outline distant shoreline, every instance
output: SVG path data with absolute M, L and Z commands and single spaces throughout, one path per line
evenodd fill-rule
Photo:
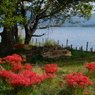
M 64 25 L 62 26 L 58 26 L 61 27 L 95 27 L 95 25 Z M 1 33 L 3 31 L 3 27 L 1 27 L 0 30 Z M 22 28 L 19 26 L 18 29 L 22 30 L 19 28 Z M 45 29 L 47 28 L 42 28 Z M 52 26 L 52 28 L 53 28 L 53 27 Z
M 83 25 L 84 24 L 79 25 L 75 24 L 76 25 L 73 24 L 71 25 L 64 25 L 61 27 L 95 27 L 95 24 L 91 24 Z

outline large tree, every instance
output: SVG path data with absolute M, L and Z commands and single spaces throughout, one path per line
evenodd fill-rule
M 90 1 L 88 0 L 0 0 L 0 25 L 4 28 L 2 32 L 1 34 L 0 32 L 1 38 L 1 42 L 0 51 L 5 52 L 11 50 L 12 50 L 14 44 L 18 39 L 18 27 L 16 26 L 21 25 L 25 30 L 25 44 L 29 44 L 30 41 L 33 36 L 37 36 L 38 37 L 43 35 L 45 34 L 39 35 L 34 35 L 35 31 L 38 29 L 53 27 L 56 27 L 61 25 L 65 23 L 65 21 L 70 19 L 71 17 L 76 16 L 83 17 L 87 19 L 89 19 L 91 16 L 91 11 L 93 8 L 88 2 Z M 43 24 L 41 23 L 47 22 L 47 24 Z M 53 23 L 50 23 L 51 22 Z
M 0 51 L 1 52 L 8 52 L 12 50 L 13 49 L 13 45 L 16 44 L 14 43 L 18 41 L 18 26 L 17 28 L 18 23 L 20 23 L 24 21 L 24 19 L 20 13 L 19 12 L 20 5 L 18 5 L 22 2 L 19 0 L 0 0 L 0 26 L 3 27 L 3 30 L 0 34 L 1 38 Z

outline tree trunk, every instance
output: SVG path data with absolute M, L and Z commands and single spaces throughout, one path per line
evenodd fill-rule
M 25 27 L 25 44 L 29 44 L 30 40 L 31 42 L 31 38 L 32 38 L 34 33 L 35 33 L 37 25 L 38 25 L 38 21 L 37 19 L 32 29 L 30 25 L 29 29 L 27 24 L 23 26 Z
M 15 42 L 15 43 L 19 42 L 18 30 L 17 23 L 12 30 L 14 32 Z
M 25 44 L 29 44 L 29 43 L 31 40 L 32 36 L 34 33 L 36 29 L 28 29 L 26 25 L 25 27 Z
M 0 53 L 10 53 L 8 52 L 12 51 L 14 43 L 14 34 L 12 30 L 14 29 L 11 29 L 7 31 L 5 27 L 1 35 L 1 42 L 0 49 Z

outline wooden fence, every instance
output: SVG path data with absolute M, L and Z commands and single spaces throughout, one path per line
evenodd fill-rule
M 67 48 L 68 46 L 68 48 L 77 50 L 84 51 L 94 52 L 94 47 L 90 47 L 89 49 L 89 42 L 87 42 L 85 46 L 76 47 L 75 48 L 72 44 L 70 45 L 68 44 L 69 42 L 67 38 L 66 43 L 60 45 L 60 41 L 58 40 L 59 41 L 55 42 L 63 48 Z M 47 39 L 43 39 L 43 37 L 41 42 L 37 41 L 39 40 L 37 39 L 34 40 L 33 37 L 31 41 L 35 44 L 33 45 L 42 46 L 42 44 L 46 42 L 47 41 L 49 40 Z M 84 48 L 85 47 L 85 50 Z

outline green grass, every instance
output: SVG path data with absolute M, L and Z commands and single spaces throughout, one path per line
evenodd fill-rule
M 51 58 L 43 58 L 39 56 L 37 57 L 32 58 L 32 60 L 27 58 L 28 62 L 30 62 L 34 67 L 34 69 L 32 69 L 40 74 L 42 73 L 41 68 L 42 67 L 46 64 L 48 64 L 57 63 L 58 65 L 59 71 L 57 72 L 57 76 L 52 80 L 47 80 L 38 85 L 34 85 L 30 87 L 24 88 L 23 88 L 16 94 L 15 93 L 16 90 L 11 87 L 11 86 L 4 82 L 0 79 L 0 95 L 67 95 L 72 95 L 69 90 L 69 89 L 66 84 L 65 79 L 65 75 L 72 72 L 81 72 L 85 75 L 88 76 L 87 74 L 88 70 L 85 68 L 84 63 L 89 63 L 95 61 L 95 52 L 88 52 L 82 51 L 70 50 L 72 54 L 72 56 L 70 57 L 65 57 L 57 59 Z M 89 94 L 90 95 L 95 95 L 95 85 L 91 86 L 87 91 Z M 91 77 L 90 80 L 95 84 L 95 78 L 93 77 Z M 57 84 L 61 81 L 63 84 L 61 86 Z M 23 50 L 21 51 L 20 52 L 26 52 Z M 7 55 L 3 55 L 0 57 L 5 56 Z M 85 94 L 81 94 L 79 95 L 83 95 Z M 20 51 L 15 51 L 18 52 Z
M 71 66 L 78 65 L 76 66 L 81 65 L 82 65 L 82 64 L 91 62 L 95 61 L 95 52 L 90 52 L 82 51 L 70 50 L 72 54 L 72 56 L 70 57 L 56 58 L 57 59 L 53 58 L 43 58 L 39 57 L 32 60 L 32 63 L 33 61 L 35 65 L 35 63 L 39 65 L 41 64 L 45 64 L 58 63 L 58 64 L 60 67 L 63 66 L 69 66 L 73 65 Z

